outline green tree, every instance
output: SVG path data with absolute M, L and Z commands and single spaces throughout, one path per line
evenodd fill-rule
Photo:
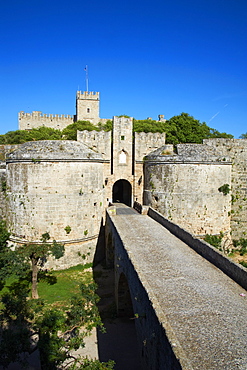
M 22 257 L 16 254 L 14 250 L 10 249 L 8 245 L 8 241 L 10 234 L 7 229 L 4 221 L 0 219 L 0 291 L 4 285 L 6 280 L 13 274 L 19 277 L 25 277 L 30 265 L 24 261 L 23 261 Z
M 191 116 L 187 113 L 182 113 L 179 115 L 173 117 L 165 122 L 166 130 L 166 142 L 171 144 L 186 143 L 202 143 L 203 139 L 224 137 L 225 138 L 233 138 L 233 136 L 229 134 L 223 133 L 211 128 L 204 122 L 202 123 L 198 120 Z
M 244 133 L 240 135 L 240 139 L 247 139 L 247 133 Z
M 74 356 L 71 352 L 85 346 L 85 337 L 89 335 L 94 327 L 99 327 L 103 329 L 102 323 L 97 308 L 98 297 L 95 292 L 96 286 L 94 282 L 90 282 L 81 284 L 81 292 L 72 298 L 67 306 L 54 308 L 46 304 L 40 300 L 32 300 L 28 299 L 29 291 L 27 281 L 19 281 L 12 284 L 8 287 L 8 291 L 3 294 L 1 298 L 0 319 L 0 364 L 6 367 L 12 362 L 18 361 L 23 365 L 27 364 L 28 355 L 38 349 L 40 356 L 41 370 L 74 369 L 96 369 L 100 370 L 113 368 L 113 362 L 105 363 L 98 361 L 92 361 L 79 356 Z M 26 357 L 22 358 L 25 351 Z
M 77 138 L 77 130 L 81 131 L 85 130 L 92 131 L 94 130 L 99 131 L 99 128 L 90 122 L 88 121 L 78 121 L 74 123 L 69 125 L 65 128 L 62 131 L 62 137 L 68 140 L 76 140 Z
M 100 370 L 113 368 L 113 362 L 103 363 L 73 356 L 70 352 L 84 346 L 84 340 L 94 327 L 103 327 L 97 308 L 98 297 L 95 292 L 96 284 L 91 280 L 83 282 L 80 287 L 80 293 L 73 297 L 65 306 L 57 305 L 55 309 L 39 299 L 30 299 L 30 277 L 26 273 L 16 277 L 13 283 L 8 283 L 0 296 L 0 365 L 7 368 L 11 362 L 19 362 L 21 366 L 27 365 L 28 355 L 38 349 L 40 353 L 41 365 L 42 370 L 69 369 L 91 369 Z M 24 259 L 33 258 L 35 263 L 51 252 L 58 257 L 63 253 L 63 248 L 56 243 L 48 244 L 49 236 L 46 232 L 42 237 L 43 241 L 41 245 L 33 244 L 11 251 L 7 243 L 9 236 L 5 223 L 0 221 L 0 267 L 4 267 L 4 262 L 8 262 L 8 269 L 4 270 L 7 274 L 0 273 L 5 278 L 19 270 L 15 268 L 11 270 L 12 266 L 9 261 L 14 261 L 21 271 Z M 1 291 L 4 284 L 2 279 Z
M 98 129 L 100 130 L 107 131 L 111 131 L 113 127 L 113 121 L 111 120 L 107 120 L 105 124 L 102 124 L 100 121 L 98 124 Z
M 21 144 L 28 141 L 49 140 L 61 140 L 62 138 L 62 134 L 60 130 L 55 129 L 47 127 L 40 127 L 38 128 L 34 128 L 30 130 L 22 130 L 10 131 L 3 135 L 0 135 L 0 144 Z
M 143 132 L 147 133 L 150 132 L 154 132 L 152 133 L 158 132 L 163 133 L 161 132 L 166 132 L 166 128 L 165 122 L 161 122 L 153 120 L 145 119 L 147 120 L 135 120 L 134 118 L 133 123 L 133 131 L 136 132 Z
M 48 255 L 53 255 L 57 259 L 61 258 L 64 254 L 64 245 L 60 244 L 53 240 L 52 244 L 48 243 L 50 237 L 48 233 L 43 233 L 40 244 L 36 243 L 27 243 L 22 246 L 18 247 L 16 251 L 16 255 L 21 257 L 24 261 L 31 260 L 32 282 L 32 298 L 35 299 L 39 298 L 38 293 L 37 287 L 38 283 L 38 273 L 39 269 L 43 267 L 45 262 Z

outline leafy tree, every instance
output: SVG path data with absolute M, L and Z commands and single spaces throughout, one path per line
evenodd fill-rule
M 59 306 L 55 309 L 39 299 L 29 299 L 30 289 L 30 282 L 29 275 L 23 274 L 11 284 L 6 286 L 0 297 L 0 365 L 7 368 L 11 362 L 19 362 L 21 366 L 27 365 L 28 355 L 39 348 L 42 370 L 65 369 L 87 369 L 104 370 L 113 368 L 113 362 L 104 363 L 79 357 L 74 357 L 70 352 L 84 346 L 84 338 L 89 335 L 93 327 L 103 327 L 96 305 L 99 298 L 95 293 L 96 285 L 93 281 L 85 282 L 80 286 L 80 293 L 73 297 L 66 307 Z M 18 258 L 21 256 L 25 261 L 26 257 L 33 258 L 35 263 L 50 251 L 58 257 L 62 254 L 61 246 L 53 242 L 52 246 L 47 243 L 49 236 L 46 232 L 42 237 L 43 241 L 41 245 L 34 244 L 12 251 L 6 246 L 9 235 L 4 222 L 0 221 L 0 262 L 2 267 L 4 262 L 10 260 L 8 252 L 20 262 L 19 268 L 24 260 Z
M 76 140 L 77 138 L 77 130 L 81 131 L 85 130 L 92 131 L 94 130 L 99 131 L 99 128 L 90 122 L 88 121 L 78 121 L 74 123 L 69 125 L 64 129 L 63 128 L 62 135 L 63 137 L 68 140 Z
M 38 271 L 44 264 L 48 255 L 53 255 L 56 259 L 61 258 L 64 254 L 64 245 L 58 244 L 54 239 L 51 245 L 47 242 L 50 238 L 49 233 L 43 233 L 40 244 L 34 243 L 28 243 L 21 246 L 16 250 L 16 255 L 22 257 L 26 262 L 29 258 L 31 262 L 32 276 L 32 298 L 35 299 L 39 298 L 37 289 L 38 279 Z
M 154 132 L 159 132 L 161 133 L 166 131 L 166 127 L 165 122 L 161 122 L 153 120 L 145 119 L 147 120 L 135 120 L 134 118 L 133 123 L 133 131 L 136 132 L 147 132 L 145 133 L 151 132 L 156 133 Z
M 203 139 L 224 137 L 225 138 L 233 138 L 233 136 L 229 134 L 223 133 L 211 128 L 204 122 L 202 123 L 198 120 L 191 116 L 187 113 L 182 113 L 179 115 L 173 117 L 165 122 L 166 130 L 166 142 L 171 144 L 186 143 L 202 143 Z
M 159 133 L 166 132 L 166 143 L 175 145 L 179 143 L 202 143 L 203 139 L 212 138 L 224 137 L 225 138 L 232 138 L 233 136 L 225 133 L 221 133 L 218 131 L 207 126 L 206 123 L 202 123 L 198 120 L 191 116 L 187 113 L 181 113 L 180 115 L 172 117 L 172 118 L 164 122 L 156 121 L 148 119 L 144 120 L 133 120 L 133 130 L 136 132 L 161 132 Z
M 247 139 L 247 133 L 243 133 L 245 134 L 241 134 L 240 139 Z
M 164 122 L 146 119 L 147 120 L 133 120 L 133 132 L 166 132 L 166 142 L 171 144 L 186 143 L 202 143 L 203 139 L 214 138 L 233 138 L 233 136 L 224 132 L 222 133 L 214 129 L 209 127 L 206 123 L 202 123 L 187 113 L 182 113 Z M 99 131 L 101 130 L 108 131 L 112 130 L 112 121 L 108 120 L 105 124 L 99 123 L 95 125 L 88 121 L 78 121 L 68 126 L 61 131 L 46 127 L 41 127 L 27 131 L 27 130 L 10 131 L 4 135 L 0 135 L 0 144 L 20 144 L 27 141 L 40 140 L 63 140 L 61 139 L 73 140 L 77 140 L 77 130 Z M 128 117 L 130 116 L 122 115 L 118 117 Z M 244 133 L 240 138 L 246 138 Z
M 16 254 L 8 245 L 8 239 L 10 235 L 3 220 L 0 220 L 0 291 L 3 287 L 6 279 L 13 275 L 13 274 L 19 277 L 24 277 L 29 269 L 29 265 L 23 261 L 22 257 Z
M 37 128 L 34 128 L 30 130 L 22 130 L 10 131 L 8 132 L 4 135 L 0 135 L 0 144 L 21 144 L 28 141 L 47 140 L 58 140 L 62 139 L 62 134 L 60 130 L 55 129 L 47 127 L 41 127 Z
M 81 284 L 81 291 L 77 296 L 73 297 L 67 306 L 54 308 L 47 305 L 41 300 L 32 300 L 28 299 L 29 291 L 27 281 L 21 282 L 19 281 L 12 284 L 5 293 L 1 297 L 0 322 L 1 335 L 0 336 L 0 364 L 6 367 L 12 362 L 18 361 L 23 365 L 27 364 L 28 355 L 39 348 L 41 369 L 45 370 L 68 369 L 96 369 L 100 370 L 113 368 L 113 362 L 105 363 L 98 361 L 92 361 L 72 354 L 72 351 L 77 350 L 85 345 L 84 340 L 86 336 L 90 335 L 92 328 L 97 327 L 103 328 L 96 304 L 99 298 L 95 293 L 96 285 L 92 282 Z M 25 351 L 27 357 L 22 357 Z
M 99 130 L 107 131 L 111 131 L 113 127 L 113 121 L 111 120 L 107 120 L 105 124 L 103 124 L 100 122 L 99 121 L 98 126 Z

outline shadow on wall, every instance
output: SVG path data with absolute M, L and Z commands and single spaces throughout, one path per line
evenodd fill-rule
M 98 285 L 98 290 L 97 292 L 100 297 L 100 301 L 98 306 L 103 323 L 107 333 L 102 333 L 98 328 L 97 333 L 97 338 L 99 361 L 106 362 L 109 360 L 114 360 L 115 362 L 114 370 L 141 370 L 142 368 L 140 363 L 135 323 L 133 316 L 132 303 L 130 308 L 129 303 L 130 296 L 123 290 L 125 286 L 124 281 L 121 290 L 121 308 L 121 317 L 117 317 L 117 313 L 114 295 L 114 268 L 108 269 L 102 264 L 98 264 L 94 269 L 95 278 Z
M 93 268 L 94 278 L 98 286 L 97 294 L 101 297 L 98 306 L 99 312 L 107 333 L 102 333 L 98 328 L 97 333 L 98 355 L 100 361 L 105 362 L 111 360 L 115 361 L 114 370 L 141 370 L 135 324 L 132 304 L 127 281 L 124 275 L 120 277 L 119 288 L 119 293 L 118 304 L 121 318 L 117 316 L 117 312 L 114 294 L 115 288 L 114 271 L 113 267 L 106 267 L 105 258 L 105 248 L 104 227 L 102 222 L 96 249 Z
M 105 228 L 103 220 L 103 218 L 102 217 L 101 222 L 100 229 L 97 241 L 95 252 L 93 260 L 93 266 L 95 266 L 106 258 L 105 245 Z

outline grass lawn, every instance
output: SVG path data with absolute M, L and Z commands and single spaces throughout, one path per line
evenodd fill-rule
M 90 263 L 83 265 L 81 264 L 65 270 L 53 271 L 51 277 L 47 279 L 40 278 L 38 285 L 38 289 L 39 297 L 44 300 L 46 304 L 51 304 L 57 306 L 66 306 L 70 301 L 71 297 L 75 295 L 80 292 L 80 284 L 86 284 L 93 281 L 93 275 Z M 6 284 L 8 286 L 16 280 L 11 277 Z M 8 289 L 4 288 L 1 293 L 2 293 Z
M 71 297 L 80 292 L 79 285 L 83 283 L 87 284 L 93 280 L 93 276 L 92 271 L 89 267 L 89 265 L 77 265 L 65 270 L 53 271 L 52 275 L 56 278 L 56 282 L 51 284 L 47 283 L 45 280 L 41 280 L 38 284 L 38 291 L 40 298 L 45 300 L 46 303 L 50 304 L 54 304 L 55 302 L 59 302 L 64 304 L 69 303 Z

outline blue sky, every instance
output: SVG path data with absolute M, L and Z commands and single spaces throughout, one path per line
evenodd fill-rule
M 182 112 L 186 112 L 217 130 L 233 134 L 235 138 L 247 132 L 246 118 L 247 112 L 247 0 L 127 0 L 123 1 L 101 0 L 88 1 L 80 0 L 7 0 L 0 2 L 0 35 L 1 40 L 0 59 L 0 134 L 18 128 L 18 111 L 30 112 L 36 110 L 53 114 L 75 114 L 75 97 L 77 89 L 86 90 L 84 66 L 88 64 L 89 78 L 89 90 L 101 92 L 101 102 L 100 117 L 109 119 L 114 115 L 126 114 L 139 119 L 150 117 L 156 119 L 159 114 L 164 114 L 167 119 Z

